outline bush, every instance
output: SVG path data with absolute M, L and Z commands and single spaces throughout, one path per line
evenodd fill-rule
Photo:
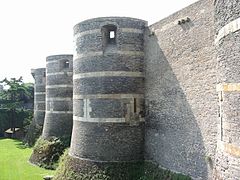
M 33 120 L 32 123 L 26 127 L 28 129 L 26 130 L 27 132 L 23 141 L 26 145 L 31 147 L 35 145 L 33 144 L 35 144 L 37 140 L 40 136 L 42 132 L 42 129 L 43 127 L 39 125 L 37 125 Z
M 59 138 L 53 137 L 49 139 L 43 139 L 41 136 L 37 141 L 33 149 L 33 153 L 30 158 L 30 162 L 35 164 L 41 167 L 48 169 L 56 169 L 59 158 L 63 153 L 65 148 L 66 148 L 66 143 L 60 140 Z

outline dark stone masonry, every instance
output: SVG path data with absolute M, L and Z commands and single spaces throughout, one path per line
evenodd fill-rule
M 32 68 L 31 73 L 35 81 L 34 88 L 34 120 L 35 124 L 42 126 L 43 126 L 44 122 L 45 114 L 45 97 L 46 79 L 46 68 L 39 68 L 37 69 L 33 69 Z
M 72 130 L 72 73 L 72 69 L 73 65 L 72 61 L 73 57 L 72 55 L 54 55 L 52 56 L 48 56 L 46 60 L 47 65 L 46 68 L 46 108 L 46 112 L 43 131 L 42 136 L 44 139 L 48 139 L 52 137 L 62 138 L 68 137 L 70 138 Z
M 144 54 L 143 49 L 144 30 L 146 22 L 138 19 L 114 17 L 108 17 L 106 18 L 98 18 L 85 21 L 78 24 L 74 27 L 74 33 L 75 53 L 73 71 L 73 96 L 74 112 L 73 116 L 74 124 L 70 152 L 70 156 L 87 159 L 94 161 L 134 161 L 143 160 L 144 150 L 144 119 L 143 112 L 144 103 L 143 99 L 144 89 L 143 84 L 144 80 L 143 67 Z M 126 46 L 130 48 L 125 49 Z
M 59 55 L 47 57 L 46 78 L 46 115 L 44 123 L 43 138 L 54 136 L 58 137 L 72 134 L 71 145 L 68 156 L 69 171 L 75 171 L 96 165 L 105 169 L 111 164 L 111 167 L 121 163 L 126 167 L 132 163 L 154 162 L 162 168 L 188 175 L 193 179 L 204 180 L 208 179 L 223 180 L 227 179 L 236 180 L 240 179 L 240 122 L 239 118 L 240 90 L 240 0 L 201 0 L 148 27 L 147 21 L 125 17 L 105 17 L 86 20 L 74 26 L 74 55 Z M 43 97 L 35 96 L 35 117 L 39 106 L 43 111 L 45 107 L 37 102 L 44 102 Z M 40 90 L 38 77 L 43 79 L 43 74 L 37 75 L 35 72 L 35 92 L 43 92 L 44 87 Z

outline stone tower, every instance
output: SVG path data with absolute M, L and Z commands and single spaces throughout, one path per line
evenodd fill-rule
M 215 41 L 217 50 L 218 72 L 218 86 L 217 88 L 219 96 L 219 134 L 217 147 L 216 168 L 216 179 L 240 179 L 240 118 L 239 114 L 240 108 L 239 103 L 240 105 L 240 60 L 239 62 L 240 53 L 240 1 L 236 0 L 227 0 L 223 1 L 219 0 L 215 0 L 215 19 L 216 37 Z
M 58 138 L 67 137 L 71 137 L 72 127 L 72 61 L 73 55 L 54 55 L 52 56 L 48 56 L 46 60 L 46 113 L 43 131 L 42 138 L 47 139 L 53 136 Z
M 45 114 L 45 94 L 46 76 L 46 69 L 44 68 L 40 68 L 36 69 L 33 69 L 32 68 L 31 73 L 35 81 L 34 90 L 34 121 L 36 125 L 43 126 Z
M 122 17 L 106 17 L 87 20 L 75 25 L 74 30 L 74 42 L 75 46 L 74 50 L 73 73 L 73 128 L 71 144 L 69 155 L 78 159 L 83 160 L 87 162 L 123 162 L 143 160 L 144 148 L 144 46 L 143 35 L 146 24 L 147 25 L 145 21 L 137 19 Z

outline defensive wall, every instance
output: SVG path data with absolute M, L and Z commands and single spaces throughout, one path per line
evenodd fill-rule
M 240 2 L 236 0 L 232 1 L 225 1 L 201 0 L 156 23 L 149 26 L 142 20 L 124 17 L 111 17 L 97 18 L 84 21 L 74 26 L 73 86 L 70 88 L 71 77 L 65 77 L 69 73 L 55 71 L 59 66 L 47 60 L 47 88 L 46 112 L 50 114 L 56 112 L 52 120 L 45 119 L 43 136 L 50 134 L 54 136 L 65 132 L 61 124 L 63 115 L 73 119 L 73 126 L 71 144 L 69 156 L 76 159 L 75 163 L 84 164 L 96 162 L 106 163 L 139 161 L 143 160 L 155 162 L 161 167 L 188 175 L 195 179 L 240 179 L 239 159 L 240 155 L 238 102 L 239 98 L 239 56 Z M 60 89 L 59 84 L 68 84 L 70 93 L 57 93 Z M 68 108 L 62 109 L 63 100 L 68 99 Z M 68 133 L 72 131 L 69 125 Z M 70 90 L 74 90 L 71 97 Z M 49 68 L 55 70 L 50 72 Z

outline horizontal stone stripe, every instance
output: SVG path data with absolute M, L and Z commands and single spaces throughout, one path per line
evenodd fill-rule
M 36 111 L 41 112 L 45 112 L 45 110 L 33 110 Z
M 74 39 L 76 39 L 82 36 L 92 34 L 99 34 L 101 33 L 101 29 L 93 29 L 91 30 L 83 31 L 74 35 Z M 139 29 L 131 28 L 118 28 L 117 31 L 118 31 L 126 33 L 134 33 L 143 34 L 143 30 Z
M 131 121 L 126 121 L 126 119 L 124 118 L 87 118 L 83 117 L 73 116 L 73 120 L 76 121 L 85 122 L 89 122 L 104 123 L 123 123 L 128 122 L 126 123 L 134 122 L 132 123 L 137 122 L 139 122 L 135 120 Z M 140 118 L 140 122 L 144 122 L 145 120 L 144 118 Z
M 55 63 L 59 63 L 59 60 L 53 60 L 49 61 L 46 61 L 46 64 Z
M 104 123 L 108 122 L 117 123 L 121 123 L 126 122 L 125 118 L 87 118 L 75 116 L 73 116 L 73 120 L 75 121 L 88 122 L 93 122 Z
M 73 158 L 79 159 L 79 160 L 87 162 L 103 163 L 120 163 L 118 162 L 125 163 L 131 163 L 136 161 L 126 161 L 118 160 L 114 161 L 114 160 L 109 161 L 108 159 L 108 161 L 94 160 L 92 159 L 79 157 L 71 153 L 71 151 L 67 154 Z
M 222 92 L 227 92 L 240 91 L 240 83 L 225 83 L 221 84 L 218 84 L 216 88 L 217 90 L 217 92 L 224 91 Z
M 45 101 L 37 101 L 34 103 L 39 104 L 45 103 Z
M 101 56 L 103 55 L 103 51 L 92 51 L 94 52 L 90 52 L 79 54 L 78 53 L 74 54 L 74 59 L 76 59 L 88 57 Z M 108 54 L 117 54 L 121 55 L 134 56 L 144 56 L 144 52 L 142 51 L 113 51 L 110 53 Z
M 51 113 L 58 114 L 73 114 L 73 112 L 71 111 L 46 111 L 46 113 L 50 113 L 51 115 Z
M 47 85 L 46 87 L 47 89 L 58 88 L 71 88 L 74 86 L 72 85 L 65 85 L 61 84 L 63 85 Z
M 95 72 L 83 73 L 75 74 L 73 75 L 73 79 L 77 79 L 93 77 L 112 77 L 116 76 L 121 77 L 144 77 L 144 74 L 141 72 L 137 72 L 121 71 L 104 71 L 100 72 Z
M 124 99 L 137 98 L 144 98 L 144 95 L 142 94 L 90 94 L 88 95 L 73 95 L 73 99 L 77 99 L 75 100 L 82 99 L 122 99 L 126 98 Z
M 78 33 L 74 35 L 74 39 L 76 39 L 82 36 L 87 35 L 93 34 L 97 34 L 101 33 L 101 29 L 94 29 L 90 30 L 84 31 Z
M 70 76 L 73 75 L 73 72 L 58 72 L 54 73 L 47 73 L 46 76 L 50 76 L 59 75 L 65 75 L 66 74 Z
M 235 157 L 240 158 L 240 146 L 235 145 L 230 143 L 227 143 L 222 141 L 218 141 L 218 149 L 222 151 L 223 152 L 225 152 Z
M 60 60 L 54 60 L 46 61 L 47 66 L 48 64 L 53 63 L 58 64 L 62 62 L 60 61 L 66 61 L 67 60 L 71 61 L 72 60 L 68 58 L 64 58 Z
M 52 97 L 50 98 L 46 98 L 46 101 L 72 101 L 72 98 L 68 97 Z
M 220 40 L 231 33 L 233 33 L 239 30 L 240 30 L 240 18 L 239 18 L 237 19 L 236 19 L 232 21 L 223 27 L 219 30 L 217 36 L 215 40 L 215 44 L 218 44 Z

